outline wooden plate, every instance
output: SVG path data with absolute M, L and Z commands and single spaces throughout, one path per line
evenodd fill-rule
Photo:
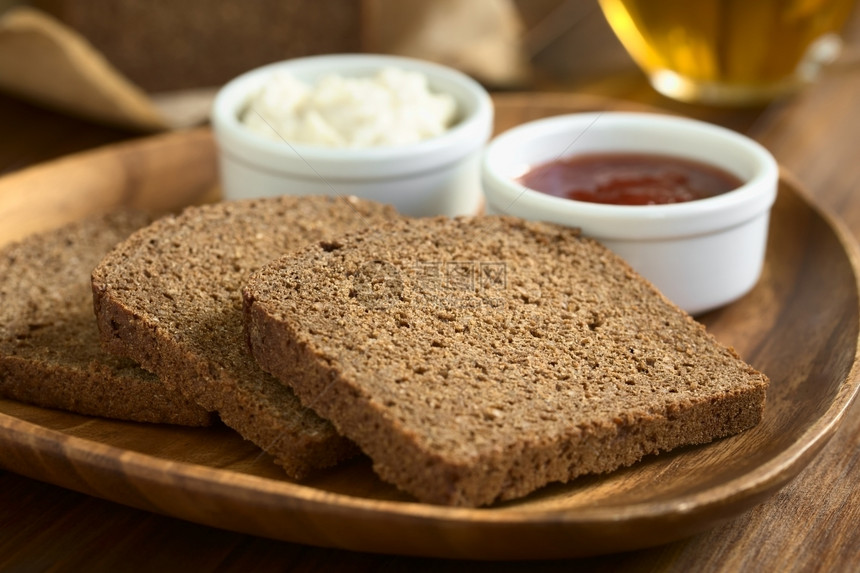
M 120 422 L 87 417 L 0 400 L 0 464 L 11 471 L 135 507 L 217 527 L 284 540 L 364 551 L 447 557 L 497 559 L 570 557 L 640 548 L 688 536 L 734 517 L 774 493 L 805 466 L 833 433 L 857 389 L 858 305 L 857 254 L 853 243 L 837 224 L 818 211 L 790 176 L 783 176 L 773 214 L 767 262 L 759 285 L 743 300 L 701 318 L 714 334 L 771 377 L 764 422 L 749 432 L 708 445 L 651 457 L 633 467 L 602 476 L 580 478 L 567 485 L 551 485 L 522 500 L 483 509 L 452 509 L 415 503 L 375 477 L 367 460 L 361 458 L 300 484 L 289 481 L 266 455 L 225 427 L 191 429 Z M 217 184 L 213 144 L 207 129 L 150 138 L 79 155 L 23 171 L 0 180 L 0 242 L 119 204 L 151 205 L 166 209 L 210 198 Z M 555 99 L 496 98 L 499 127 L 543 115 L 602 107 L 606 103 L 567 97 Z

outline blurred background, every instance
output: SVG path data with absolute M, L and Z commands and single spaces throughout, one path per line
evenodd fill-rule
M 20 5 L 36 8 L 77 32 L 121 72 L 146 91 L 161 91 L 221 84 L 245 70 L 285 58 L 336 52 L 391 52 L 423 57 L 464 68 L 490 84 L 522 84 L 529 68 L 558 79 L 590 72 L 606 73 L 607 67 L 624 67 L 633 64 L 603 19 L 597 0 L 313 0 L 284 0 L 249 2 L 238 0 L 125 0 L 0 0 L 0 12 Z M 593 46 L 593 37 L 605 37 L 607 50 L 583 54 L 578 46 Z
M 113 123 L 136 122 L 86 107 L 92 91 L 109 91 L 113 99 L 144 95 L 169 116 L 171 123 L 195 123 L 211 89 L 256 66 L 288 58 L 336 52 L 372 52 L 398 54 L 431 60 L 459 68 L 494 90 L 516 90 L 557 87 L 599 76 L 615 76 L 625 70 L 638 76 L 637 68 L 604 19 L 597 0 L 283 0 L 248 2 L 237 0 L 29 0 L 0 0 L 0 89 L 32 101 Z M 137 123 L 146 128 L 145 118 Z
M 17 98 L 91 120 L 138 131 L 156 131 L 205 122 L 214 90 L 239 74 L 264 64 L 295 57 L 338 52 L 372 52 L 404 55 L 438 62 L 463 70 L 494 91 L 572 91 L 654 104 L 690 115 L 704 115 L 656 93 L 607 23 L 598 0 L 261 0 L 250 3 L 237 0 L 0 0 L 0 91 Z M 734 0 L 710 0 L 690 12 L 688 3 L 677 0 L 662 0 L 660 22 L 685 11 L 711 26 L 715 18 L 695 14 L 709 6 L 718 12 L 728 5 L 747 27 L 743 34 L 759 44 L 798 43 L 797 34 L 783 31 L 772 37 L 748 27 L 762 28 L 771 18 L 768 14 L 794 12 L 821 14 L 837 5 L 843 14 L 854 0 L 767 0 L 751 3 Z M 644 15 L 652 6 L 637 0 L 625 0 L 622 10 L 632 6 Z M 860 18 L 851 18 L 844 34 L 860 34 Z M 838 65 L 856 65 L 860 54 L 842 54 Z M 740 45 L 740 59 L 745 66 L 752 59 L 745 43 Z M 603 0 L 604 7 L 622 2 Z

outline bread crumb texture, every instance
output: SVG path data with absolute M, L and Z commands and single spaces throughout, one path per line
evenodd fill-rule
M 628 465 L 648 454 L 735 434 L 756 424 L 761 418 L 767 379 L 710 336 L 702 326 L 672 304 L 614 254 L 571 229 L 501 217 L 408 220 L 355 233 L 335 242 L 321 243 L 267 265 L 252 275 L 244 291 L 248 338 L 259 364 L 295 390 L 304 403 L 329 419 L 371 457 L 378 475 L 425 502 L 464 506 L 478 506 L 522 496 L 547 483 Z
M 289 475 L 299 478 L 317 468 L 329 466 L 358 452 L 353 443 L 338 435 L 330 424 L 300 404 L 293 392 L 262 371 L 249 353 L 243 332 L 241 286 L 250 273 L 269 261 L 315 241 L 398 217 L 393 208 L 352 198 L 306 197 L 282 197 L 230 202 L 187 208 L 181 215 L 164 218 L 129 238 L 98 265 L 93 274 L 93 295 L 103 342 L 112 352 L 131 357 L 160 376 L 162 380 L 208 410 L 216 412 L 225 423 L 272 455 Z
M 151 220 L 142 213 L 120 211 L 86 219 L 49 232 L 32 235 L 0 250 L 0 395 L 41 406 L 68 410 L 79 413 L 136 421 L 197 425 L 205 425 L 211 422 L 211 415 L 176 392 L 168 391 L 155 376 L 143 370 L 130 360 L 113 356 L 101 350 L 93 309 L 89 274 L 99 261 L 114 245 Z

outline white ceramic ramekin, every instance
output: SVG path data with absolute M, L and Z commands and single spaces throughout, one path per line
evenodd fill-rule
M 272 64 L 241 75 L 224 86 L 217 95 L 212 109 L 212 123 L 219 151 L 220 172 L 224 198 L 231 199 L 291 194 L 353 195 L 392 204 L 403 214 L 415 216 L 474 214 L 481 206 L 480 162 L 482 151 L 492 132 L 493 108 L 489 95 L 476 81 L 453 69 L 420 60 L 392 56 L 357 54 L 306 57 Z M 448 93 L 455 98 L 458 108 L 458 122 L 441 136 L 408 145 L 359 149 L 344 149 L 286 143 L 261 137 L 242 126 L 239 118 L 249 99 L 274 72 L 287 71 L 304 82 L 313 83 L 324 75 L 366 76 L 388 66 L 424 73 L 432 91 Z
M 737 132 L 699 121 L 656 114 L 609 112 L 556 116 L 521 125 L 498 136 L 487 147 L 482 166 L 482 177 L 488 212 L 508 214 L 582 228 L 583 234 L 597 239 L 625 259 L 677 305 L 694 315 L 732 302 L 748 292 L 759 279 L 764 260 L 770 210 L 777 194 L 778 166 L 771 154 L 757 143 Z M 556 197 L 525 188 L 514 180 L 533 166 L 573 155 L 602 152 L 622 152 L 664 154 L 701 161 L 732 172 L 744 182 L 740 188 L 711 198 L 667 205 L 626 206 L 591 203 Z

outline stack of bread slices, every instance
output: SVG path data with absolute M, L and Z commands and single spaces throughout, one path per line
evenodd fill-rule
M 19 288 L 4 278 L 0 295 L 22 302 L 4 310 L 0 344 L 0 393 L 24 401 L 96 415 L 155 422 L 205 424 L 215 416 L 269 454 L 291 477 L 299 479 L 363 451 L 379 476 L 424 503 L 474 507 L 524 496 L 550 482 L 566 482 L 582 474 L 607 472 L 682 445 L 701 444 L 746 430 L 761 420 L 768 381 L 604 247 L 573 229 L 503 217 L 405 219 L 387 206 L 353 198 L 279 197 L 193 207 L 174 215 L 119 230 L 114 215 L 31 238 L 2 251 L 3 277 L 28 275 Z M 59 277 L 73 266 L 87 277 L 84 297 L 47 296 L 52 281 L 26 274 L 38 258 Z M 96 355 L 85 354 L 72 342 L 86 326 Z M 44 372 L 64 371 L 54 382 Z M 105 237 L 98 245 L 87 237 Z

